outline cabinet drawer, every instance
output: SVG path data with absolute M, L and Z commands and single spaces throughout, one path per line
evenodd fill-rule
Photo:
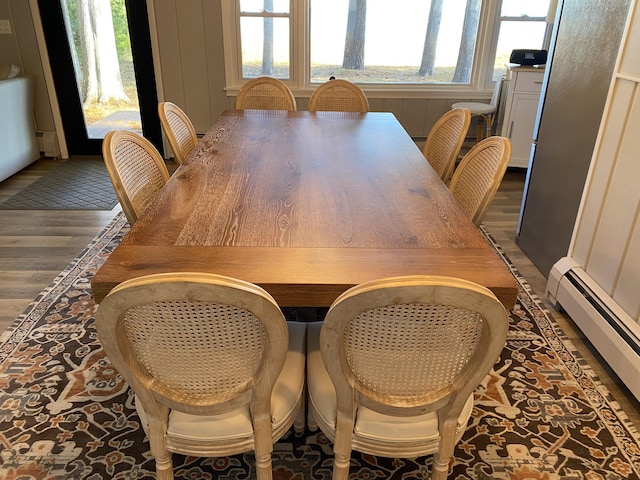
M 542 72 L 518 72 L 515 81 L 514 91 L 518 92 L 537 93 L 541 91 L 542 84 L 544 76 Z

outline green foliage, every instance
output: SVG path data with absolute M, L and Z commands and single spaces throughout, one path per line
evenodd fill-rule
M 124 0 L 110 0 L 113 18 L 114 29 L 118 56 L 121 60 L 131 61 L 132 58 L 126 11 Z
M 77 7 L 76 0 L 66 0 L 67 14 L 68 14 L 67 19 L 69 23 L 68 24 L 72 33 L 75 48 L 76 52 L 80 51 L 80 43 L 78 22 Z

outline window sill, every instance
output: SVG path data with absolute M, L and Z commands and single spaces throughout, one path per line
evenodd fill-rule
M 439 98 L 455 100 L 486 100 L 492 96 L 492 90 L 477 90 L 467 85 L 463 86 L 455 87 L 428 85 L 420 86 L 399 85 L 387 86 L 358 84 L 366 94 L 368 98 L 418 99 L 435 99 Z M 314 89 L 310 88 L 290 88 L 296 98 L 309 98 Z M 240 87 L 230 87 L 225 89 L 226 93 L 228 97 L 236 97 L 239 91 Z

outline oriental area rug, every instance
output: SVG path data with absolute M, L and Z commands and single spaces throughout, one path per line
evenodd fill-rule
M 128 225 L 120 213 L 26 310 L 0 340 L 0 479 L 155 479 L 154 461 L 134 407 L 133 395 L 103 353 L 94 326 L 95 307 L 90 290 L 91 277 L 121 239 Z M 520 292 L 516 308 L 511 312 L 509 337 L 502 355 L 475 395 L 475 405 L 468 429 L 457 446 L 449 479 L 548 479 L 616 480 L 640 478 L 640 437 L 627 418 L 532 293 L 526 282 L 502 255 L 519 282 Z M 274 446 L 274 480 L 331 479 L 332 445 L 320 431 L 295 434 L 292 430 Z M 222 458 L 199 458 L 173 454 L 175 479 L 179 480 L 247 479 L 256 478 L 252 453 Z M 353 453 L 350 475 L 352 479 L 410 479 L 429 478 L 431 456 L 414 459 L 392 459 Z M 487 237 L 501 255 L 499 246 Z

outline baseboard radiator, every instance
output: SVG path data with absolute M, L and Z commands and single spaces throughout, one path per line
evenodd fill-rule
M 640 325 L 630 316 L 570 257 L 565 257 L 557 262 L 551 270 L 547 286 L 547 295 L 558 309 L 563 309 L 571 318 L 635 397 L 640 401 Z

